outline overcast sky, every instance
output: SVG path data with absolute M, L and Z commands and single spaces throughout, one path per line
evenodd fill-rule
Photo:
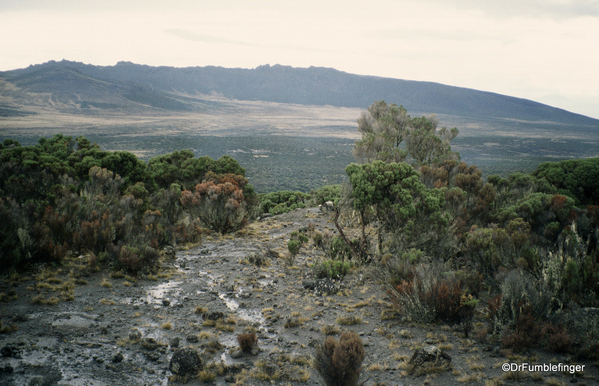
M 177 1 L 141 0 L 137 1 L 117 0 L 0 0 L 0 72 L 48 61 L 65 59 L 98 65 L 114 65 L 119 61 L 181 67 L 214 65 L 228 67 L 253 68 L 262 64 L 282 64 L 298 67 L 321 66 L 334 68 L 351 73 L 415 80 L 431 81 L 536 100 L 572 111 L 599 118 L 599 0 L 378 0 L 374 1 L 280 0 L 189 0 Z

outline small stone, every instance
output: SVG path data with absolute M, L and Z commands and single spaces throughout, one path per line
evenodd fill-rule
M 211 312 L 207 312 L 207 313 L 203 315 L 205 319 L 215 321 L 224 317 L 224 314 L 221 312 L 217 311 L 213 311 Z
M 166 299 L 163 299 L 162 302 L 163 306 L 169 306 L 171 304 L 170 300 Z
M 241 350 L 237 349 L 230 353 L 231 358 L 236 359 L 241 358 L 243 356 L 243 352 Z
M 144 356 L 150 361 L 156 362 L 157 361 L 160 359 L 160 354 L 155 352 L 147 352 L 149 353 L 144 353 Z
M 146 350 L 150 351 L 154 350 L 158 348 L 158 344 L 156 340 L 153 338 L 144 338 L 141 343 L 141 346 Z
M 129 334 L 129 339 L 132 341 L 136 341 L 140 339 L 141 339 L 142 335 L 140 331 L 136 329 L 133 329 Z
M 186 341 L 190 343 L 196 343 L 200 340 L 199 339 L 197 335 L 189 335 L 186 337 Z
M 178 347 L 179 347 L 180 342 L 180 338 L 178 337 L 174 337 L 176 338 L 172 338 L 169 343 L 170 346 L 175 348 Z
M 118 352 L 111 357 L 111 361 L 114 363 L 118 363 L 122 362 L 124 358 L 122 353 L 120 352 Z

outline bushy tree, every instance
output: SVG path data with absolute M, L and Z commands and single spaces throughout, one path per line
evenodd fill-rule
M 254 194 L 253 189 L 248 183 L 247 179 L 239 175 L 232 174 L 218 175 L 212 172 L 208 172 L 205 180 L 196 185 L 194 194 L 190 191 L 186 190 L 182 192 L 180 200 L 184 208 L 190 211 L 194 217 L 198 217 L 206 226 L 213 230 L 223 234 L 235 231 L 245 225 L 248 219 L 248 199 L 252 199 Z
M 448 129 L 444 127 L 437 130 L 438 121 L 435 115 L 411 118 L 408 114 L 406 109 L 395 104 L 388 105 L 385 101 L 376 101 L 357 119 L 358 129 L 362 136 L 361 140 L 357 141 L 353 149 L 354 156 L 359 163 L 368 163 L 378 160 L 386 162 L 403 162 L 409 155 L 413 161 L 419 164 L 426 164 L 439 163 L 448 158 L 459 158 L 456 153 L 451 152 L 449 143 L 459 134 L 457 128 Z M 401 148 L 405 141 L 405 149 Z

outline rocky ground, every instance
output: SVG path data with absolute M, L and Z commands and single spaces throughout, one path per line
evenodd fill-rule
M 482 385 L 551 384 L 599 384 L 599 364 L 534 351 L 524 355 L 510 355 L 496 347 L 465 338 L 461 329 L 440 325 L 415 325 L 398 318 L 394 312 L 375 264 L 354 269 L 341 283 L 322 283 L 314 279 L 310 265 L 325 256 L 310 243 L 304 247 L 291 266 L 286 263 L 286 244 L 291 232 L 312 225 L 322 232 L 333 231 L 334 225 L 316 209 L 303 209 L 255 222 L 238 235 L 221 237 L 206 236 L 200 245 L 178 250 L 174 260 L 165 261 L 159 275 L 140 278 L 98 272 L 78 277 L 84 270 L 68 279 L 69 267 L 48 269 L 26 276 L 6 278 L 3 284 L 4 302 L 0 304 L 1 331 L 0 385 L 164 385 L 185 381 L 190 385 L 213 384 L 219 385 L 320 384 L 320 378 L 310 364 L 317 345 L 329 334 L 336 336 L 343 330 L 354 331 L 361 336 L 366 352 L 360 381 L 365 385 L 478 384 Z M 521 364 L 585 364 L 585 370 L 574 374 L 558 371 L 536 372 L 502 372 L 502 365 L 507 362 Z M 415 351 L 433 345 L 443 351 L 440 362 L 447 365 L 412 371 L 408 363 Z M 256 330 L 258 343 L 252 352 L 244 353 L 238 349 L 237 335 Z M 187 379 L 179 368 L 191 365 L 197 375 L 200 360 L 203 366 L 198 376 Z M 40 291 L 46 295 L 37 304 L 32 303 Z M 199 352 L 199 357 L 190 359 L 188 353 Z M 484 322 L 479 313 L 474 322 Z M 175 354 L 182 348 L 194 349 Z

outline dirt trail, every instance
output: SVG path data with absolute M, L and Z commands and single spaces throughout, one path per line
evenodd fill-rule
M 416 326 L 398 319 L 386 319 L 391 304 L 374 266 L 353 269 L 331 294 L 322 296 L 315 293 L 311 264 L 325 256 L 310 243 L 301 250 L 292 268 L 285 263 L 286 245 L 290 233 L 312 224 L 319 231 L 333 231 L 334 225 L 315 208 L 298 210 L 253 223 L 241 235 L 222 237 L 206 237 L 201 245 L 177 252 L 176 259 L 166 263 L 157 280 L 137 280 L 109 277 L 107 273 L 96 273 L 87 278 L 87 284 L 75 287 L 75 299 L 52 306 L 31 304 L 31 299 L 36 293 L 26 288 L 36 285 L 32 277 L 15 288 L 18 299 L 0 305 L 0 316 L 5 325 L 14 324 L 19 330 L 0 335 L 0 385 L 168 385 L 170 375 L 169 362 L 176 347 L 193 347 L 200 351 L 205 365 L 216 377 L 211 384 L 222 385 L 319 384 L 319 377 L 309 364 L 316 343 L 324 341 L 325 333 L 351 329 L 362 337 L 366 352 L 361 379 L 368 385 L 538 384 L 544 382 L 556 385 L 570 383 L 572 375 L 557 372 L 535 374 L 527 373 L 505 376 L 501 368 L 502 363 L 577 363 L 573 358 L 554 358 L 538 353 L 509 359 L 502 356 L 498 347 L 483 345 L 464 337 L 461 331 L 440 325 Z M 434 343 L 452 356 L 452 369 L 415 377 L 406 373 L 407 362 L 415 350 Z M 257 331 L 259 352 L 239 355 L 237 335 L 251 329 Z M 584 377 L 576 379 L 579 384 L 599 384 L 596 364 L 587 363 Z M 256 257 L 267 258 L 269 265 L 258 267 L 249 261 Z M 188 385 L 200 385 L 205 383 L 197 378 L 189 381 Z

